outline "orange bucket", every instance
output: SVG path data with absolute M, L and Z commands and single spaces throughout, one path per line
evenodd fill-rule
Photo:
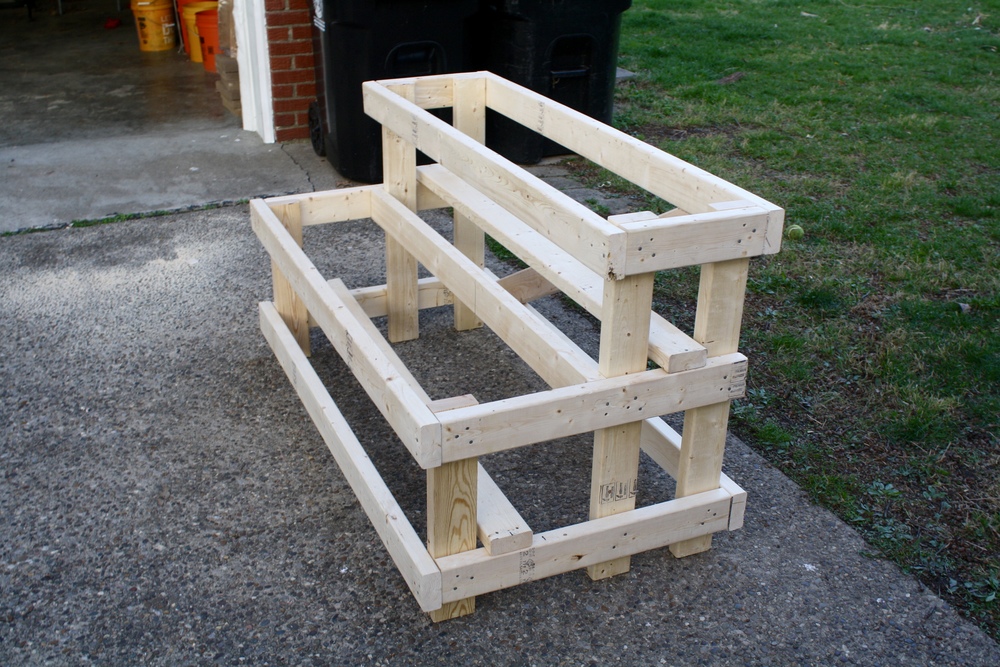
M 218 12 L 215 8 L 209 10 L 201 11 L 196 14 L 196 21 L 204 67 L 207 72 L 216 72 L 215 57 L 220 48 L 218 18 Z
M 186 6 L 195 2 L 205 2 L 208 0 L 177 0 L 178 23 L 184 48 L 186 54 L 190 54 L 191 44 L 192 44 L 191 39 L 188 34 L 187 22 L 183 20 L 184 14 L 184 10 Z
M 131 8 L 135 18 L 141 51 L 153 52 L 169 50 L 176 46 L 176 24 L 173 7 L 171 0 L 132 0 Z
M 191 2 L 185 5 L 182 11 L 182 18 L 188 38 L 190 49 L 189 54 L 191 61 L 199 63 L 203 62 L 196 20 L 196 16 L 198 12 L 217 8 L 219 2 L 213 2 L 205 1 L 203 2 Z

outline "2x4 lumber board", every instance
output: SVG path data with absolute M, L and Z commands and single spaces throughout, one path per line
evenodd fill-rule
M 414 339 L 419 336 L 419 313 L 417 292 L 418 268 L 416 260 L 396 238 L 386 234 L 385 253 L 388 317 L 388 338 L 390 342 L 400 342 Z M 417 210 L 416 151 L 414 146 L 390 128 L 382 126 L 383 190 L 413 212 Z M 410 88 L 400 91 L 401 95 L 412 95 L 414 90 Z
M 560 289 L 550 282 L 535 269 L 530 267 L 510 274 L 500 279 L 497 283 L 522 303 L 528 303 L 553 294 L 560 293 Z
M 417 205 L 419 211 L 449 208 L 451 205 L 446 202 L 420 183 L 417 184 Z
M 603 279 L 566 252 L 491 199 L 439 165 L 418 167 L 418 180 L 459 211 L 463 213 L 570 298 L 594 316 L 600 318 L 603 295 Z M 659 315 L 653 314 L 649 336 L 649 358 L 671 373 L 703 366 L 707 357 L 704 347 Z
M 624 276 L 625 254 L 625 233 L 582 204 L 530 174 L 463 133 L 375 82 L 366 82 L 363 86 L 365 112 L 391 131 L 398 133 L 437 162 L 471 183 L 571 254 L 599 275 L 620 278 Z
M 477 544 L 478 526 L 478 484 L 480 467 L 476 458 L 469 458 L 464 460 L 446 463 L 426 471 L 427 518 L 428 554 L 435 558 L 475 549 Z M 431 621 L 440 622 L 473 613 L 475 609 L 475 597 L 470 597 L 444 603 L 440 609 L 431 612 Z M 428 401 L 428 407 L 435 412 L 449 408 L 455 402 L 446 400 L 439 403 Z M 465 400 L 476 400 L 470 395 L 465 395 Z
M 364 318 L 353 316 L 351 305 L 358 308 L 353 298 L 340 298 L 262 200 L 253 200 L 250 205 L 253 229 L 266 250 L 302 300 L 320 327 L 376 406 L 420 465 L 425 468 L 440 465 L 440 423 L 426 406 L 423 391 L 404 379 L 405 365 L 391 361 L 367 331 Z
M 418 308 L 421 310 L 454 304 L 454 299 L 452 294 L 436 277 L 418 278 Z M 359 304 L 369 318 L 381 317 L 386 315 L 388 311 L 385 285 L 378 285 L 369 287 L 352 289 L 350 293 Z
M 307 356 L 311 353 L 309 325 L 309 314 L 305 305 L 286 278 L 277 264 L 272 260 L 273 303 L 284 321 L 292 332 L 300 347 Z M 303 244 L 303 233 L 299 208 L 294 202 L 282 205 L 274 205 L 269 208 L 285 229 L 289 237 L 301 248 Z
M 300 210 L 302 226 L 311 226 L 365 219 L 370 218 L 370 205 L 369 192 L 373 186 L 368 185 L 309 193 L 273 197 L 265 199 L 266 203 L 272 207 L 298 203 Z M 418 184 L 417 191 L 417 210 L 424 210 L 446 208 L 451 206 L 425 187 Z
M 273 209 L 278 206 L 299 205 L 302 226 L 309 226 L 370 218 L 370 202 L 369 193 L 372 186 L 361 186 L 311 193 L 268 198 L 264 201 Z
M 533 531 L 485 469 L 479 463 L 478 476 L 477 524 L 477 534 L 485 549 L 492 555 L 498 555 L 531 547 Z M 479 404 L 474 396 L 468 394 L 434 401 L 428 405 L 436 414 L 460 408 Z
M 479 78 L 461 78 L 454 81 L 454 94 L 453 123 L 455 128 L 481 144 L 486 141 L 485 79 Z M 485 233 L 470 218 L 459 211 L 454 211 L 453 238 L 454 245 L 479 267 L 485 266 Z M 457 301 L 454 305 L 454 318 L 456 330 L 461 331 L 482 327 L 482 322 L 469 307 Z
M 418 181 L 428 187 L 456 210 L 467 216 L 494 238 L 593 315 L 599 317 L 603 279 L 599 274 L 589 269 L 569 253 L 524 222 L 516 215 L 441 165 L 418 166 Z
M 475 549 L 477 544 L 477 507 L 478 461 L 474 458 L 444 464 L 427 470 L 427 518 L 428 552 L 434 559 Z M 475 609 L 475 597 L 468 596 L 462 599 L 444 602 L 441 608 L 430 612 L 432 621 L 439 622 L 473 613 Z
M 651 273 L 627 277 L 620 281 L 605 280 L 601 322 L 599 370 L 607 378 L 643 372 L 646 368 L 653 286 L 655 275 Z M 594 519 L 634 510 L 638 485 L 638 468 L 640 449 L 641 420 L 595 430 L 594 439 L 590 501 L 590 518 Z M 602 579 L 628 571 L 630 567 L 630 556 L 621 556 L 615 559 L 589 566 L 587 570 L 592 580 Z
M 660 418 L 656 417 L 643 421 L 641 445 L 643 451 L 669 475 L 676 478 L 681 451 L 681 435 Z M 738 530 L 743 526 L 747 495 L 743 489 L 724 473 L 720 473 L 719 487 L 728 492 L 733 497 L 728 530 Z
M 533 531 L 486 470 L 480 464 L 478 482 L 479 499 L 478 518 L 478 536 L 487 552 L 493 556 L 509 553 L 530 547 L 532 542 Z
M 589 566 L 622 556 L 631 556 L 694 536 L 726 530 L 731 498 L 725 490 L 718 489 L 706 493 L 666 502 L 542 533 L 535 534 L 530 548 L 498 556 L 491 556 L 483 548 L 435 560 L 442 573 L 443 601 L 483 594 Z
M 554 339 L 550 324 L 514 298 L 415 214 L 386 193 L 375 190 L 373 194 L 373 218 L 391 236 L 406 246 L 421 263 L 450 289 L 457 299 L 465 303 L 538 374 L 551 386 L 559 387 L 600 378 L 595 362 L 567 338 Z
M 379 81 L 383 85 L 390 90 L 405 97 L 423 109 L 432 109 L 457 106 L 455 102 L 455 92 L 456 88 L 466 82 L 474 82 L 478 85 L 485 87 L 484 74 L 476 72 L 469 73 L 457 73 L 441 75 L 403 78 Z
M 757 256 L 777 252 L 771 248 L 770 216 L 768 211 L 758 206 L 745 208 L 627 222 L 618 225 L 628 233 L 627 248 L 626 273 L 631 274 L 646 271 L 655 271 Z
M 738 398 L 745 394 L 746 358 L 741 353 L 712 358 L 703 368 L 673 373 L 657 369 L 498 400 L 488 403 L 457 408 L 438 415 L 442 428 L 442 461 L 449 461 L 488 454 L 605 428 L 613 427 L 651 417 L 718 403 L 721 397 Z
M 703 170 L 574 110 L 493 74 L 486 74 L 488 107 L 549 138 L 682 209 L 694 213 L 709 212 L 712 203 L 735 200 L 746 200 L 764 208 L 780 223 L 783 212 L 780 208 L 753 194 Z M 777 235 L 770 240 L 775 253 L 780 244 L 780 224 L 776 224 Z
M 362 306 L 357 302 L 352 293 L 340 278 L 327 281 L 333 293 L 343 304 L 348 315 L 353 318 L 365 335 L 364 341 L 369 353 L 378 354 L 391 368 L 395 369 L 400 379 L 405 382 L 412 394 L 426 405 L 431 404 L 432 400 L 391 346 L 374 325 Z
M 260 324 L 265 337 L 332 454 L 337 464 L 422 610 L 429 612 L 442 607 L 440 571 L 334 402 L 278 314 L 273 305 L 265 302 L 260 305 Z
M 706 347 L 709 357 L 735 352 L 738 348 L 748 274 L 749 263 L 747 259 L 737 259 L 731 261 L 709 264 L 701 267 L 698 302 L 694 328 L 694 338 Z
M 702 266 L 694 333 L 695 339 L 705 345 L 710 357 L 735 352 L 738 346 L 748 271 L 749 259 L 737 259 Z M 716 487 L 721 473 L 731 403 L 727 400 L 716 404 L 693 409 L 685 412 L 680 462 L 677 478 L 677 495 L 682 496 L 699 493 Z M 711 546 L 711 536 L 704 536 L 685 542 L 671 545 L 671 551 L 678 558 L 708 550 Z
M 704 366 L 707 362 L 707 353 L 704 347 L 656 312 L 651 314 L 651 324 L 649 336 L 649 359 L 669 372 L 676 372 L 698 368 Z

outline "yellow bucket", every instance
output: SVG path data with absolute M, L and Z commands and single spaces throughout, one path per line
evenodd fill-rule
M 198 12 L 217 8 L 219 2 L 211 1 L 204 2 L 195 2 L 184 5 L 182 12 L 183 14 L 182 19 L 185 25 L 185 29 L 190 41 L 191 46 L 189 55 L 192 62 L 203 63 L 203 58 L 200 46 L 200 36 L 196 22 L 196 15 Z
M 141 51 L 155 52 L 173 49 L 177 43 L 177 27 L 174 15 L 172 0 L 132 0 L 131 8 L 135 18 Z

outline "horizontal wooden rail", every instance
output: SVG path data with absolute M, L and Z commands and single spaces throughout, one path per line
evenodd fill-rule
M 551 386 L 559 387 L 600 378 L 596 362 L 562 333 L 555 334 L 550 324 L 499 286 L 495 280 L 443 238 L 418 216 L 379 188 L 372 190 L 372 211 L 374 220 L 402 245 L 481 319 Z
M 746 359 L 741 353 L 712 358 L 705 367 L 671 374 L 660 369 L 594 381 L 457 409 L 438 414 L 442 424 L 442 460 L 446 462 L 479 456 L 564 437 L 642 420 L 646 418 L 700 407 L 743 396 L 745 391 Z
M 619 226 L 628 233 L 627 248 L 626 273 L 630 274 L 657 271 L 769 254 L 772 237 L 769 212 L 758 206 L 624 223 Z
M 344 299 L 337 294 L 291 237 L 271 210 L 262 200 L 252 200 L 250 206 L 253 229 L 275 264 L 280 270 L 369 396 L 422 468 L 440 466 L 440 423 L 426 405 L 421 388 L 406 379 L 410 375 L 396 355 L 387 356 L 383 345 L 376 342 L 381 336 L 373 337 L 371 332 L 374 328 L 367 318 L 358 318 L 352 314 L 352 306 L 360 310 L 352 296 Z
M 418 168 L 418 181 L 475 223 L 575 302 L 597 318 L 601 317 L 603 294 L 603 279 L 557 245 L 524 223 L 515 215 L 438 164 Z M 653 314 L 649 338 L 649 358 L 669 372 L 674 372 L 703 366 L 707 357 L 705 348 L 662 317 Z
M 487 106 L 602 166 L 687 212 L 701 213 L 713 210 L 710 205 L 717 202 L 742 201 L 765 208 L 773 221 L 771 252 L 777 252 L 780 245 L 782 209 L 753 194 L 699 168 L 559 103 L 503 79 L 491 73 L 484 72 L 487 83 Z
M 363 86 L 365 112 L 439 163 L 486 193 L 535 229 L 554 241 L 600 276 L 623 277 L 625 261 L 625 233 L 582 204 L 530 174 L 471 138 L 412 103 L 393 93 L 378 82 L 366 82 Z
M 397 94 L 412 100 L 414 104 L 423 109 L 430 109 L 450 107 L 454 106 L 456 82 L 483 79 L 483 74 L 479 72 L 471 72 L 419 77 L 393 79 L 389 82 L 384 82 L 387 88 Z
M 418 279 L 418 308 L 422 310 L 442 306 L 454 304 L 454 295 L 435 277 Z M 381 317 L 387 315 L 388 309 L 386 293 L 387 289 L 386 284 L 350 290 L 352 295 L 370 318 Z
M 534 535 L 531 548 L 493 557 L 482 548 L 436 559 L 442 575 L 442 599 L 445 603 L 506 588 L 664 546 L 679 541 L 727 529 L 732 497 L 726 490 L 718 489 Z
M 370 186 L 360 186 L 301 195 L 293 195 L 268 198 L 265 202 L 269 208 L 296 204 L 300 207 L 301 225 L 306 226 L 370 218 Z
M 385 483 L 333 401 L 294 338 L 271 303 L 265 301 L 259 305 L 262 332 L 332 454 L 366 514 L 423 611 L 432 611 L 442 607 L 440 571 Z

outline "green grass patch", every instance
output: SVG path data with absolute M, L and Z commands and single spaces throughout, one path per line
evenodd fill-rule
M 806 5 L 780 0 L 637 0 L 623 18 L 620 65 L 638 74 L 618 87 L 615 123 L 619 128 L 785 207 L 788 221 L 806 229 L 803 240 L 785 241 L 782 253 L 752 262 L 741 347 L 751 362 L 748 395 L 734 405 L 732 427 L 822 503 L 856 526 L 879 552 L 914 573 L 1000 639 L 997 564 L 1000 560 L 1000 187 L 1000 14 L 979 1 L 960 5 L 942 0 L 867 4 L 817 0 Z M 689 331 L 699 272 L 695 269 L 665 273 L 656 282 L 655 306 L 668 318 Z M 630 185 L 580 160 L 577 174 L 596 187 L 631 192 Z M 647 196 L 642 205 L 660 213 L 670 204 Z

